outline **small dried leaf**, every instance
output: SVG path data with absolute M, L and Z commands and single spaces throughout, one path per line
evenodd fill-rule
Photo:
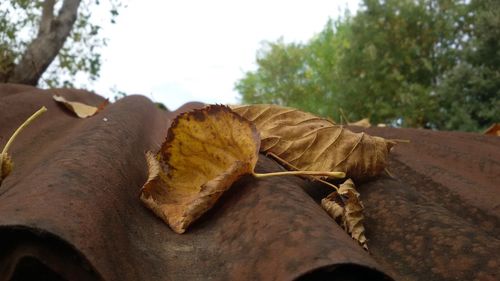
M 348 124 L 348 125 L 353 126 L 357 126 L 365 128 L 367 128 L 371 127 L 370 119 L 368 118 L 364 118 L 360 120 L 355 122 L 349 123 Z
M 64 106 L 74 113 L 80 118 L 85 118 L 90 117 L 94 115 L 98 112 L 102 110 L 109 102 L 107 99 L 97 107 L 93 106 L 90 106 L 80 102 L 69 101 L 64 98 L 64 97 L 56 95 L 54 95 L 53 98 L 56 101 L 63 104 Z
M 359 194 L 356 190 L 352 180 L 348 179 L 340 186 L 338 192 L 334 191 L 321 201 L 321 204 L 325 211 L 341 225 L 346 232 L 350 234 L 352 238 L 356 240 L 361 246 L 367 250 L 367 240 L 364 234 L 365 230 L 363 223 L 364 216 L 362 214 L 364 207 L 362 203 L 359 199 Z
M 387 164 L 389 151 L 394 143 L 379 137 L 375 137 L 362 133 L 355 133 L 324 118 L 292 108 L 270 105 L 244 105 L 231 107 L 235 112 L 255 123 L 257 128 L 261 135 L 262 142 L 260 150 L 267 153 L 271 152 L 300 170 L 325 171 L 342 171 L 355 180 L 361 180 L 375 176 L 382 172 Z
M 13 163 L 10 156 L 6 153 L 0 153 L 0 186 L 2 182 L 12 171 L 13 167 Z
M 171 227 L 176 233 L 183 233 L 191 223 L 212 207 L 221 195 L 226 190 L 239 178 L 243 175 L 252 173 L 257 161 L 260 142 L 259 136 L 253 124 L 231 111 L 227 106 L 214 105 L 179 115 L 173 122 L 168 132 L 167 138 L 157 155 L 147 154 L 147 159 L 149 170 L 149 178 L 142 188 L 141 195 L 141 200 Z
M 500 136 L 500 123 L 494 123 L 487 129 L 482 133 L 485 135 L 496 136 Z

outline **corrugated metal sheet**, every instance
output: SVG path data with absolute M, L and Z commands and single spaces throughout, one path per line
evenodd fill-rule
M 149 99 L 138 96 L 130 96 L 110 105 L 97 115 L 87 119 L 78 119 L 52 100 L 52 94 L 62 95 L 69 99 L 96 105 L 102 102 L 102 98 L 89 92 L 73 90 L 40 90 L 25 86 L 0 84 L 0 147 L 4 144 L 15 128 L 43 104 L 50 109 L 19 136 L 11 151 L 15 166 L 14 172 L 0 186 L 0 280 L 27 280 L 34 276 L 38 280 L 232 280 L 386 280 L 398 280 L 495 280 L 499 279 L 500 247 L 500 184 L 500 138 L 472 134 L 403 129 L 368 129 L 369 133 L 386 137 L 411 140 L 410 144 L 400 144 L 393 150 L 389 170 L 395 177 L 384 176 L 358 185 L 366 210 L 366 227 L 371 255 L 365 252 L 329 218 L 316 201 L 327 191 L 321 187 L 293 177 L 258 180 L 248 177 L 239 180 L 213 209 L 183 235 L 177 235 L 143 206 L 138 198 L 139 190 L 147 176 L 144 151 L 157 149 L 164 140 L 169 123 L 177 113 L 201 105 L 189 104 L 175 112 L 160 111 Z M 278 171 L 280 166 L 262 156 L 257 169 L 261 171 Z

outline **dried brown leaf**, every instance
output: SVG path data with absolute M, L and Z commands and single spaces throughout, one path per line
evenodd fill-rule
M 327 212 L 339 225 L 343 226 L 343 222 L 345 221 L 345 204 L 343 200 L 337 191 L 333 191 L 335 192 L 330 193 L 326 198 L 322 199 L 321 204 L 322 206 Z
M 500 123 L 494 123 L 487 129 L 482 133 L 485 135 L 496 136 L 500 136 Z
M 347 124 L 351 126 L 356 126 L 360 127 L 367 128 L 371 127 L 370 119 L 368 118 L 364 118 L 360 120 L 353 122 Z
M 338 192 L 334 191 L 321 201 L 322 206 L 332 218 L 334 218 L 351 237 L 357 241 L 361 246 L 367 250 L 367 240 L 364 233 L 365 229 L 363 225 L 363 218 L 364 220 L 363 211 L 364 207 L 359 198 L 359 193 L 356 191 L 355 186 L 352 180 L 348 178 L 344 183 L 340 185 Z
M 80 118 L 85 118 L 90 117 L 96 114 L 104 108 L 109 102 L 107 99 L 97 107 L 88 105 L 80 102 L 69 101 L 64 98 L 64 97 L 56 95 L 54 95 L 53 98 L 56 101 L 62 104 L 68 109 L 74 113 L 74 114 Z
M 264 152 L 271 152 L 300 170 L 329 171 L 342 171 L 355 180 L 361 180 L 375 176 L 382 172 L 387 164 L 389 151 L 394 143 L 379 137 L 370 136 L 363 133 L 355 133 L 324 118 L 292 108 L 270 105 L 244 105 L 231 107 L 235 112 L 255 123 L 257 128 L 260 133 L 262 141 L 260 150 Z
M 260 139 L 253 124 L 231 111 L 227 106 L 214 105 L 179 115 L 173 122 L 168 131 L 167 138 L 157 155 L 147 154 L 147 161 L 149 169 L 149 178 L 142 188 L 141 193 L 141 200 L 171 227 L 177 233 L 184 233 L 188 226 L 214 205 L 223 192 L 229 188 L 233 182 L 245 174 L 252 174 L 258 158 Z

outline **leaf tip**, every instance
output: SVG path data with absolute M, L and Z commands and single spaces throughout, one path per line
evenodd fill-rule
M 6 153 L 0 153 L 0 185 L 4 179 L 12 172 L 13 168 L 13 163 L 11 157 Z

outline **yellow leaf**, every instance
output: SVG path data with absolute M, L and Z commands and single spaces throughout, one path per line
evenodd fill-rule
M 62 104 L 68 109 L 74 113 L 80 118 L 86 118 L 94 115 L 101 110 L 109 103 L 107 99 L 101 104 L 98 107 L 92 106 L 87 105 L 83 103 L 70 101 L 66 100 L 63 96 L 54 95 L 53 98 L 56 101 Z
M 364 220 L 363 211 L 364 207 L 362 203 L 359 199 L 359 194 L 356 190 L 352 180 L 348 179 L 339 187 L 338 191 L 334 191 L 321 201 L 322 206 L 332 218 L 334 218 L 342 227 L 354 239 L 364 248 L 368 251 L 367 240 L 364 233 L 365 229 L 363 225 L 363 218 Z
M 385 169 L 388 159 L 388 154 L 394 142 L 362 133 L 355 133 L 324 118 L 292 108 L 270 105 L 243 105 L 231 107 L 234 111 L 254 123 L 261 135 L 261 151 L 277 156 L 299 170 L 328 171 L 338 171 L 345 172 L 347 176 L 356 180 L 360 180 L 375 176 Z
M 171 227 L 176 233 L 183 233 L 191 223 L 212 207 L 225 190 L 229 188 L 233 182 L 245 174 L 252 174 L 258 158 L 260 139 L 254 126 L 250 122 L 231 111 L 227 106 L 215 105 L 179 115 L 173 122 L 168 131 L 167 138 L 157 155 L 147 154 L 147 161 L 149 169 L 149 178 L 142 188 L 141 193 L 141 200 Z

